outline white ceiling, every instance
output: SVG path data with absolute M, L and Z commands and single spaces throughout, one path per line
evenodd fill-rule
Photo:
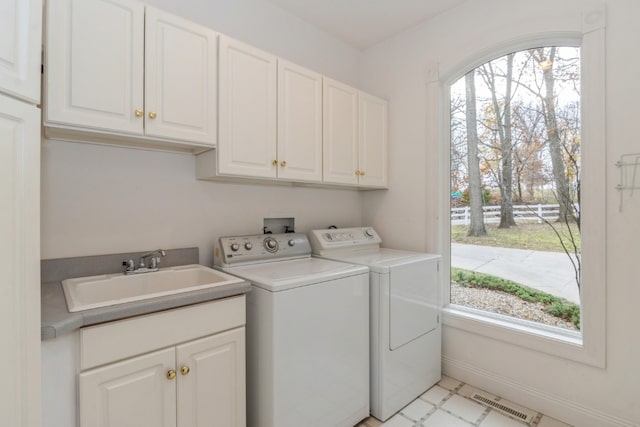
M 332 35 L 346 43 L 360 49 L 365 49 L 387 38 L 456 6 L 467 0 L 267 0 L 288 11 L 303 20 Z

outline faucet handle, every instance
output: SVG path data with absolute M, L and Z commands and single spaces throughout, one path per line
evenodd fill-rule
M 160 257 L 153 257 L 150 259 L 150 263 L 149 267 L 150 269 L 154 269 L 158 268 L 158 264 L 160 263 Z
M 131 259 L 127 260 L 123 260 L 121 265 L 126 267 L 125 270 L 126 272 L 135 270 L 135 264 L 133 260 Z

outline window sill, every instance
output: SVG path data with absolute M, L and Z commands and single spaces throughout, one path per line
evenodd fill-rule
M 522 320 L 457 305 L 449 304 L 443 308 L 443 325 L 455 328 L 540 352 L 594 366 L 601 366 L 600 360 L 585 348 L 581 332 L 566 330 L 558 327 L 550 326 Z

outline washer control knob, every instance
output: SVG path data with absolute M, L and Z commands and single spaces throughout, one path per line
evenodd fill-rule
M 232 243 L 230 246 L 231 250 L 235 252 L 239 250 L 239 246 L 240 247 L 238 243 Z
M 292 247 L 295 246 L 296 243 L 295 240 L 291 239 L 289 240 L 288 241 L 288 245 Z
M 268 252 L 276 252 L 278 248 L 278 244 L 277 241 L 273 238 L 269 237 L 264 240 L 264 246 Z
M 251 250 L 253 246 L 252 243 L 248 242 L 244 244 L 244 248 L 247 250 Z
M 374 237 L 374 233 L 372 229 L 366 229 L 364 232 L 365 236 L 369 238 L 373 238 Z

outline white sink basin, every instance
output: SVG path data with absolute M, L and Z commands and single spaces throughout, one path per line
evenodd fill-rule
M 203 266 L 195 264 L 175 267 L 163 268 L 156 272 L 145 273 L 132 275 L 114 274 L 75 278 L 63 280 L 62 284 L 69 311 L 74 312 L 90 309 L 174 294 L 242 282 L 242 280 L 228 274 Z

